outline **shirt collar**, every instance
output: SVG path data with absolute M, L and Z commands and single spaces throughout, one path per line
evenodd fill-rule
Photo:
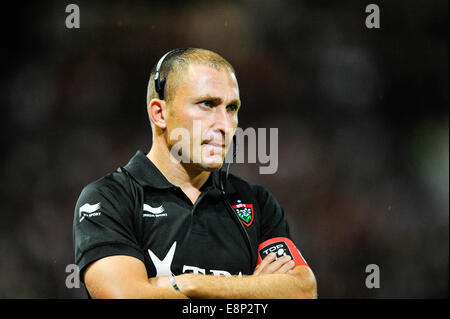
M 140 185 L 144 187 L 148 186 L 157 189 L 164 189 L 175 188 L 176 186 L 170 183 L 166 178 L 150 159 L 148 159 L 144 152 L 139 149 L 124 168 L 128 172 L 129 172 Z M 214 186 L 220 189 L 219 176 L 219 171 L 214 171 L 202 187 L 201 190 L 205 190 Z M 235 190 L 232 184 L 227 180 L 224 185 L 226 193 L 234 193 Z M 226 175 L 223 171 L 222 175 Z
M 155 188 L 162 189 L 166 189 L 174 187 L 174 185 L 170 183 L 154 164 L 147 157 L 142 150 L 138 150 L 128 163 L 124 168 L 143 186 L 149 186 Z

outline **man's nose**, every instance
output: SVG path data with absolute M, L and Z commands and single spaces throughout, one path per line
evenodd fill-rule
M 225 106 L 221 106 L 216 108 L 215 117 L 215 128 L 220 131 L 224 134 L 229 130 L 233 130 L 233 120 L 232 116 L 227 110 Z

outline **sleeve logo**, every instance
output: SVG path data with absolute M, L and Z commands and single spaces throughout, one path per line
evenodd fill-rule
M 86 217 L 91 217 L 98 216 L 102 213 L 96 211 L 100 209 L 100 201 L 99 203 L 92 205 L 87 203 L 80 207 L 79 210 L 79 222 L 84 221 L 82 220 Z
M 232 207 L 235 211 L 237 215 L 245 226 L 249 227 L 252 223 L 254 219 L 254 213 L 253 204 L 242 204 L 240 200 L 238 200 L 236 205 L 232 205 Z
M 257 264 L 260 264 L 265 257 L 270 253 L 276 253 L 276 259 L 287 255 L 291 256 L 292 260 L 294 261 L 296 266 L 303 265 L 309 267 L 302 255 L 293 242 L 289 238 L 283 237 L 277 237 L 266 240 L 258 246 L 258 257 Z
M 283 241 L 279 241 L 270 244 L 266 246 L 258 252 L 262 260 L 263 259 L 270 253 L 276 253 L 276 258 L 280 258 L 284 256 L 289 255 L 294 260 L 293 256 L 288 247 Z

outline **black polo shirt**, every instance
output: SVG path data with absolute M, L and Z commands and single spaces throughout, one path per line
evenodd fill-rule
M 172 185 L 141 150 L 125 166 L 88 185 L 83 189 L 76 205 L 73 226 L 75 261 L 79 267 L 81 280 L 83 272 L 89 264 L 104 257 L 115 255 L 128 255 L 138 258 L 145 264 L 148 277 L 175 275 L 190 273 L 218 275 L 251 275 L 256 264 L 256 249 L 260 243 L 274 237 L 290 237 L 288 225 L 282 208 L 273 196 L 263 187 L 249 184 L 231 173 L 224 185 L 227 198 L 244 226 L 254 250 L 255 255 L 251 254 L 246 243 L 246 239 L 236 220 L 223 200 L 216 195 L 219 184 L 219 172 L 213 172 L 201 189 L 201 194 L 194 205 L 179 187 Z

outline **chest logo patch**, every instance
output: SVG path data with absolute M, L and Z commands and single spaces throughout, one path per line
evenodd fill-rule
M 162 217 L 167 216 L 167 212 L 166 214 L 165 211 L 162 205 L 158 207 L 153 207 L 147 204 L 143 204 L 143 211 L 149 212 L 143 214 L 143 217 Z
M 238 200 L 236 205 L 232 205 L 232 207 L 244 225 L 248 227 L 251 225 L 254 219 L 254 213 L 253 204 L 242 204 L 240 200 Z

